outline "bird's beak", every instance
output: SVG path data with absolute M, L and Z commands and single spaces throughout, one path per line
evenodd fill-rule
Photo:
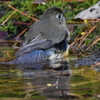
M 64 10 L 63 13 L 64 14 L 67 10 Z

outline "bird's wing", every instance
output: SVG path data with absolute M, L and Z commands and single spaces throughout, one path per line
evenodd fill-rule
M 28 44 L 20 48 L 19 51 L 15 54 L 18 58 L 18 56 L 22 56 L 24 54 L 29 53 L 36 50 L 46 49 L 52 46 L 53 44 L 51 43 L 53 42 L 43 37 L 42 34 L 40 34 L 35 38 Z
M 26 53 L 29 53 L 36 50 L 45 50 L 53 46 L 58 43 L 59 43 L 65 38 L 68 33 L 68 31 L 66 30 L 55 29 L 53 30 L 51 32 L 51 30 L 46 33 L 42 32 L 40 32 L 40 34 L 36 37 L 32 39 L 29 43 L 29 44 L 22 46 L 16 54 L 17 57 L 22 55 Z

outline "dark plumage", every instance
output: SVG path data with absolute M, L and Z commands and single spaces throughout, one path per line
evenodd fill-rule
M 33 24 L 30 28 L 27 35 L 26 36 L 25 40 L 23 41 L 22 45 L 19 50 L 15 55 L 16 55 L 16 59 L 12 60 L 14 61 L 6 62 L 6 64 L 16 64 L 22 66 L 20 65 L 31 68 L 43 67 L 44 64 L 48 64 L 52 67 L 55 67 L 55 64 L 53 65 L 51 64 L 56 62 L 53 61 L 57 60 L 58 61 L 62 60 L 63 56 L 62 53 L 68 50 L 68 45 L 67 40 L 68 40 L 70 36 L 68 35 L 70 34 L 67 28 L 66 29 L 66 24 L 65 19 L 63 15 L 63 11 L 59 8 L 55 7 L 50 7 L 52 8 L 47 9 L 38 21 Z

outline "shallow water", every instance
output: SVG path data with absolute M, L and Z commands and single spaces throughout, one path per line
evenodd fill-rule
M 71 65 L 71 70 L 64 71 L 63 74 L 64 75 L 61 75 L 61 71 L 56 71 L 51 69 L 43 70 L 32 70 L 28 69 L 20 70 L 17 69 L 17 66 L 14 66 L 0 65 L 0 100 L 18 100 L 16 99 L 20 98 L 20 100 L 25 100 L 23 99 L 32 100 L 40 99 L 43 100 L 67 100 L 100 100 L 100 73 L 95 71 L 96 70 L 91 69 L 91 67 L 84 66 L 77 67 L 73 67 L 75 66 Z M 59 78 L 60 75 L 60 78 L 58 82 L 57 79 Z
M 19 66 L 5 65 L 1 65 L 0 63 L 0 100 L 38 100 L 67 100 L 100 100 L 100 72 L 98 72 L 91 67 L 93 66 L 86 66 L 85 63 L 81 63 L 84 65 L 80 66 L 77 66 L 77 68 L 73 62 L 70 62 L 70 69 L 68 70 L 64 70 L 63 74 L 61 74 L 61 70 L 57 71 L 58 70 L 49 69 L 39 70 L 21 69 L 20 70 Z M 12 58 L 10 59 L 15 58 L 11 55 L 14 55 L 13 50 L 6 47 L 2 48 L 0 48 L 0 62 L 5 60 L 5 58 L 7 59 Z M 71 57 L 71 61 L 76 59 L 72 56 Z M 7 51 L 6 54 L 1 53 L 4 51 Z M 93 58 L 92 56 L 91 58 Z

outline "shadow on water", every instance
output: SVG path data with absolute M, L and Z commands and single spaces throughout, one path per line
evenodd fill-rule
M 20 97 L 20 100 L 35 100 L 39 99 L 44 100 L 67 100 L 99 100 L 100 98 L 100 72 L 97 72 L 90 67 L 92 66 L 81 66 L 75 67 L 75 63 L 74 65 L 71 61 L 70 66 L 71 67 L 66 70 L 64 70 L 62 76 L 61 74 L 61 70 L 48 69 L 46 68 L 43 70 L 39 70 L 23 69 L 19 69 L 19 66 L 5 65 L 1 65 L 0 63 L 0 100 L 19 100 Z M 57 80 L 58 79 L 60 80 Z

